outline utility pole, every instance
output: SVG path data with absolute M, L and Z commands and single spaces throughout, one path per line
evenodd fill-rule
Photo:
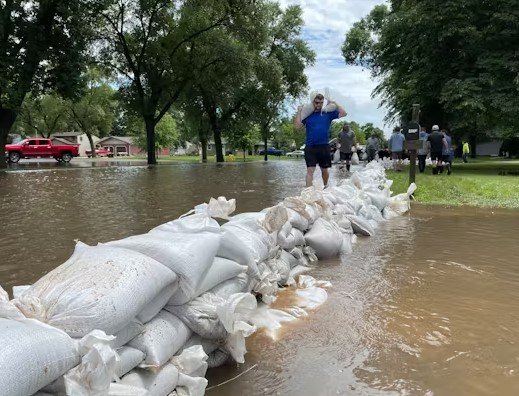
M 415 182 L 416 168 L 417 149 L 420 142 L 419 139 L 420 126 L 419 126 L 420 104 L 413 104 L 411 122 L 407 125 L 406 132 L 406 147 L 409 153 L 410 157 L 409 180 L 409 185 Z

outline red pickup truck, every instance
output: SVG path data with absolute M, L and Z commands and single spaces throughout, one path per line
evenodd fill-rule
M 52 157 L 61 162 L 69 162 L 74 157 L 79 156 L 79 145 L 53 145 L 50 139 L 40 138 L 29 138 L 23 140 L 16 144 L 9 144 L 5 146 L 5 150 L 8 161 L 14 163 L 18 162 L 21 158 L 42 157 Z

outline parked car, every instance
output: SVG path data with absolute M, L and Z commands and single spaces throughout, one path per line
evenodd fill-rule
M 268 147 L 267 152 L 268 155 L 280 156 L 284 154 L 282 150 L 277 149 L 274 147 Z M 266 150 L 262 149 L 258 151 L 259 156 L 260 155 L 264 155 L 265 151 Z
M 108 149 L 103 147 L 99 147 L 95 149 L 95 153 L 97 157 L 113 157 L 113 152 Z M 88 158 L 92 157 L 92 151 L 90 150 L 86 150 L 86 154 Z
M 294 150 L 294 151 L 286 153 L 287 158 L 288 157 L 292 157 L 299 158 L 304 157 L 304 151 L 302 150 Z
M 55 158 L 58 162 L 70 162 L 73 157 L 79 156 L 79 146 L 71 144 L 67 145 L 53 145 L 50 139 L 40 138 L 29 138 L 23 140 L 16 144 L 9 144 L 4 147 L 8 162 L 17 163 L 22 158 L 33 158 L 38 157 L 42 158 L 49 157 Z

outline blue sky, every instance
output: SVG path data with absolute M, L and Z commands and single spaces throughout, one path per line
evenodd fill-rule
M 310 91 L 329 88 L 332 98 L 344 106 L 348 114 L 347 119 L 356 121 L 362 124 L 370 122 L 384 130 L 386 135 L 390 135 L 391 126 L 384 124 L 385 108 L 379 108 L 379 99 L 371 99 L 371 93 L 377 82 L 370 77 L 370 72 L 359 67 L 346 65 L 342 56 L 341 49 L 346 33 L 354 23 L 369 13 L 375 5 L 387 3 L 383 0 L 280 0 L 281 6 L 294 5 L 302 6 L 305 25 L 302 33 L 304 38 L 315 52 L 317 56 L 315 65 L 306 69 L 309 80 Z

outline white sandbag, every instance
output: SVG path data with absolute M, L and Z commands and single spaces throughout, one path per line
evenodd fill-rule
M 254 296 L 249 293 L 235 293 L 223 304 L 216 306 L 217 314 L 228 333 L 233 334 L 240 332 L 247 337 L 255 331 L 254 327 L 248 324 L 250 319 L 257 307 L 257 302 Z
M 171 359 L 171 363 L 175 365 L 178 369 L 180 373 L 184 373 L 193 377 L 204 377 L 207 369 L 207 363 L 208 355 L 204 351 L 202 345 L 195 345 L 184 349 L 181 354 L 175 356 Z
M 311 276 L 309 275 L 301 275 L 299 276 L 298 285 L 299 287 L 304 288 L 317 287 L 328 288 L 332 287 L 332 286 L 331 282 L 327 281 L 317 280 Z
M 277 237 L 277 243 L 282 249 L 289 250 L 293 249 L 296 245 L 295 236 L 291 233 L 293 228 L 290 222 L 287 221 L 282 227 L 279 231 Z
M 374 230 L 370 223 L 364 219 L 358 216 L 353 215 L 349 215 L 348 218 L 350 220 L 353 230 L 356 234 L 358 234 L 366 236 L 370 236 L 374 235 Z
M 307 266 L 309 265 L 309 262 L 305 254 L 304 254 L 302 249 L 298 247 L 297 247 L 293 249 L 289 252 L 294 258 L 295 260 L 290 260 L 291 269 L 298 265 Z
M 346 204 L 339 204 L 335 206 L 333 211 L 335 214 L 342 215 L 355 214 L 355 210 L 354 209 L 349 203 L 344 203 Z
M 63 330 L 72 336 L 82 337 L 94 329 L 100 329 L 111 335 L 117 332 L 128 323 L 167 286 L 173 284 L 176 279 L 175 274 L 158 262 L 140 253 L 124 249 L 102 246 L 91 247 L 78 242 L 71 258 L 36 282 L 17 299 L 13 300 L 17 307 L 28 317 L 35 318 Z
M 296 266 L 297 267 L 292 268 L 289 274 L 289 277 L 297 281 L 297 280 L 299 276 L 300 275 L 309 271 L 313 268 L 300 265 Z
M 277 258 L 269 260 L 265 263 L 268 265 L 272 272 L 278 275 L 278 283 L 281 285 L 286 285 L 289 278 L 289 274 L 291 269 L 292 257 L 287 251 L 281 250 L 281 252 Z
M 403 214 L 410 210 L 410 196 L 413 194 L 417 187 L 415 183 L 411 183 L 406 193 L 399 194 L 393 197 L 389 198 L 388 205 L 393 211 L 399 215 Z
M 339 227 L 342 233 L 353 234 L 353 229 L 350 221 L 345 215 L 341 214 L 337 215 L 333 215 L 332 219 Z
M 382 191 L 378 189 L 375 189 L 371 190 L 366 190 L 365 193 L 367 194 L 371 201 L 374 206 L 376 206 L 379 211 L 382 211 L 387 205 L 389 197 L 389 191 Z
M 203 396 L 208 383 L 207 379 L 200 377 L 192 377 L 182 373 L 179 373 L 178 382 L 176 390 L 178 396 Z
M 287 208 L 288 220 L 293 227 L 300 230 L 301 231 L 306 231 L 309 227 L 308 219 L 293 209 L 291 208 Z
M 104 395 L 109 393 L 110 384 L 115 377 L 119 358 L 116 352 L 109 346 L 104 343 L 96 343 L 90 347 L 88 353 L 83 356 L 80 364 L 72 369 L 64 375 L 66 394 L 71 395 L 85 396 L 94 395 Z
M 14 305 L 12 301 L 9 300 L 9 296 L 7 292 L 0 286 L 0 318 L 7 319 L 25 320 L 26 318 L 18 308 Z
M 133 370 L 123 377 L 121 379 L 120 383 L 123 385 L 128 385 L 146 389 L 148 391 L 147 396 L 162 396 L 167 395 L 175 389 L 178 383 L 179 376 L 179 372 L 176 366 L 170 363 L 168 363 L 156 371 L 137 368 Z
M 141 312 L 137 315 L 136 319 L 141 322 L 144 323 L 148 322 L 160 312 L 168 302 L 178 288 L 178 283 L 176 283 L 172 286 L 168 286 L 162 291 L 157 295 L 157 297 L 145 306 Z
M 199 335 L 203 338 L 217 340 L 227 338 L 227 332 L 220 320 L 217 313 L 217 305 L 225 305 L 225 300 L 211 293 L 206 292 L 187 303 L 182 305 L 169 305 L 164 308 L 173 314 L 185 323 L 194 333 Z
M 209 203 L 204 203 L 196 206 L 192 212 L 199 214 L 204 214 L 210 217 L 225 219 L 228 219 L 230 214 L 234 212 L 236 208 L 236 200 L 234 199 L 227 200 L 225 197 L 221 196 L 216 199 L 211 197 Z
M 271 338 L 276 339 L 277 337 L 277 331 L 282 327 L 282 323 L 295 320 L 295 317 L 283 311 L 275 309 L 271 309 L 266 305 L 259 305 L 250 319 L 251 323 L 256 326 L 257 329 L 263 329 Z
M 289 270 L 296 266 L 300 264 L 299 259 L 295 257 L 292 253 L 293 252 L 297 249 L 298 249 L 301 258 L 303 256 L 302 249 L 295 248 L 290 251 L 291 252 L 281 251 L 279 257 L 286 261 L 289 265 Z
M 264 229 L 262 232 L 259 225 L 257 225 L 257 229 L 251 229 L 250 226 L 254 224 L 248 223 L 237 222 L 232 221 L 227 223 L 222 226 L 222 231 L 232 233 L 240 242 L 251 254 L 257 264 L 267 259 L 269 256 L 270 249 L 274 247 L 274 244 L 271 238 Z
M 184 304 L 221 283 L 238 275 L 247 271 L 248 267 L 239 264 L 233 261 L 219 257 L 215 257 L 212 264 L 202 280 L 195 290 L 190 293 L 185 293 L 184 290 L 179 289 L 168 302 L 169 305 L 180 305 Z
M 220 233 L 220 226 L 217 221 L 212 218 L 205 213 L 198 213 L 171 221 L 160 225 L 151 230 L 150 232 L 161 231 L 175 233 L 193 233 L 197 234 L 201 232 L 209 232 Z
M 217 257 L 225 258 L 236 262 L 242 265 L 248 266 L 247 274 L 252 278 L 258 278 L 259 274 L 256 262 L 252 252 L 247 245 L 242 243 L 240 239 L 232 232 L 223 228 L 221 234 L 221 240 L 219 248 L 216 254 Z
M 117 349 L 128 343 L 132 339 L 141 333 L 144 329 L 144 325 L 140 321 L 136 320 L 132 320 L 122 329 L 118 332 L 114 334 L 114 339 L 108 343 L 113 349 Z
M 108 245 L 127 248 L 144 254 L 156 260 L 166 266 L 178 276 L 179 280 L 179 287 L 184 294 L 190 295 L 195 291 L 209 269 L 218 250 L 221 238 L 219 233 L 203 232 L 195 234 L 174 232 L 154 231 L 147 234 L 138 235 L 120 240 L 107 243 Z
M 226 300 L 233 294 L 243 292 L 248 292 L 249 278 L 246 274 L 239 274 L 239 275 L 228 280 L 223 282 L 209 290 L 209 294 L 210 293 L 214 294 L 223 299 Z
M 298 300 L 297 305 L 304 309 L 314 309 L 321 305 L 326 301 L 328 297 L 327 292 L 323 288 L 317 287 L 310 287 L 303 289 L 296 289 L 296 295 L 298 296 Z
M 291 232 L 291 235 L 293 235 L 295 242 L 296 246 L 304 246 L 306 242 L 305 241 L 303 232 L 297 229 L 293 228 Z
M 164 365 L 186 342 L 192 334 L 191 330 L 179 319 L 168 311 L 162 310 L 157 316 L 145 325 L 145 330 L 138 336 L 129 342 L 128 346 L 141 350 L 146 356 L 142 366 L 151 366 L 158 367 Z
M 120 378 L 131 370 L 138 366 L 145 358 L 145 354 L 141 351 L 135 348 L 125 346 L 116 351 L 119 357 L 119 360 L 115 371 L 115 375 Z
M 223 343 L 219 341 L 205 339 L 201 337 L 197 334 L 192 334 L 192 335 L 185 344 L 182 349 L 182 353 L 188 349 L 194 346 L 201 346 L 205 354 L 210 355 L 214 351 L 220 347 Z
M 354 165 L 359 165 L 360 161 L 359 162 L 359 157 L 356 151 L 354 151 L 351 157 L 351 164 Z
M 320 218 L 313 225 L 310 231 L 305 234 L 305 238 L 306 244 L 312 247 L 316 252 L 317 258 L 326 258 L 336 256 L 339 254 L 342 243 L 342 234 L 338 226 L 324 219 Z
M 0 343 L 1 347 L 0 360 L 0 389 L 2 394 L 13 396 L 31 395 L 55 380 L 80 362 L 80 355 L 73 340 L 64 332 L 50 327 L 41 325 L 32 320 L 19 321 L 0 318 Z
M 312 225 L 316 220 L 320 218 L 320 214 L 319 211 L 315 205 L 311 204 L 307 204 L 305 208 L 305 210 L 308 215 L 309 221 L 309 225 Z
M 13 298 L 17 298 L 18 297 L 29 288 L 30 288 L 31 285 L 20 285 L 18 286 L 13 286 L 12 289 Z

